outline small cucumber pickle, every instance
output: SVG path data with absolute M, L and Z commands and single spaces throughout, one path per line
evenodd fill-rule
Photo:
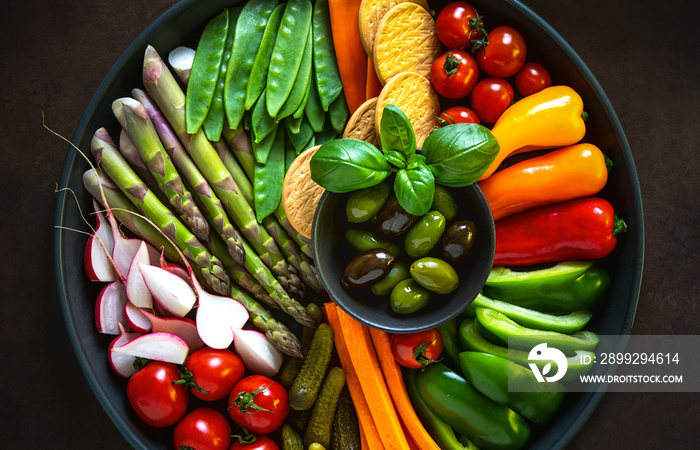
M 410 268 L 411 277 L 425 288 L 439 294 L 448 294 L 456 290 L 459 284 L 459 278 L 454 268 L 449 264 L 443 260 L 431 257 L 425 257 L 413 262 Z
M 434 210 L 422 216 L 414 226 L 407 232 L 406 236 L 405 245 L 406 253 L 413 258 L 419 258 L 427 255 L 440 240 L 446 226 L 446 218 L 441 212 Z
M 346 204 L 346 215 L 349 222 L 354 223 L 360 223 L 368 221 L 373 218 L 378 214 L 389 198 L 392 192 L 392 185 L 386 182 L 382 182 L 374 186 L 356 191 L 351 194 Z
M 459 220 L 449 225 L 446 229 L 443 235 L 440 243 L 441 257 L 450 264 L 457 264 L 464 260 L 473 249 L 476 235 L 476 228 L 474 223 L 469 220 Z
M 361 288 L 368 287 L 384 278 L 389 273 L 395 262 L 395 257 L 390 253 L 383 249 L 377 248 L 364 251 L 355 256 L 348 264 L 341 279 L 342 286 L 347 289 Z

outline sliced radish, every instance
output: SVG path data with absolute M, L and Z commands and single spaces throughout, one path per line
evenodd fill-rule
M 221 349 L 229 347 L 234 339 L 233 330 L 239 329 L 243 327 L 249 318 L 249 313 L 241 304 L 232 298 L 214 295 L 202 290 L 199 294 L 198 304 L 196 318 L 197 330 L 201 338 L 206 345 L 212 348 Z
M 142 311 L 143 316 L 148 320 L 151 325 L 153 332 L 166 332 L 174 334 L 182 338 L 187 344 L 191 352 L 201 349 L 205 345 L 198 334 L 195 322 L 189 318 L 159 317 L 147 311 Z
M 116 352 L 121 354 L 177 364 L 183 364 L 186 359 L 189 349 L 186 342 L 181 338 L 171 333 L 160 332 L 142 335 L 121 346 L 112 348 L 112 352 Z
M 174 274 L 180 276 L 184 280 L 190 282 L 190 277 L 186 269 L 181 265 L 174 263 L 166 263 L 163 268 Z
M 141 241 L 140 245 L 132 260 L 127 276 L 126 289 L 128 299 L 133 305 L 139 308 L 153 308 L 153 299 L 140 271 L 136 268 L 137 263 L 150 265 L 151 261 L 147 245 L 145 241 Z
M 112 340 L 108 348 L 108 358 L 110 365 L 115 372 L 122 377 L 127 378 L 134 374 L 137 370 L 134 366 L 135 357 L 133 356 L 110 351 L 114 348 L 122 346 L 142 335 L 139 333 L 131 332 L 127 332 L 123 325 L 119 324 L 120 334 Z
M 114 281 L 103 288 L 98 295 L 95 307 L 95 319 L 98 332 L 103 334 L 116 335 L 120 334 L 119 329 L 119 323 L 126 323 L 125 310 L 126 303 L 128 302 L 124 285 L 119 281 Z
M 117 275 L 113 265 L 108 256 L 112 254 L 114 245 L 114 241 L 110 227 L 101 211 L 97 202 L 93 199 L 93 204 L 96 215 L 96 225 L 94 233 L 88 239 L 84 253 L 84 264 L 88 277 L 92 281 L 110 282 L 117 280 Z
M 193 307 L 197 299 L 195 292 L 186 281 L 164 269 L 151 265 L 136 263 L 143 276 L 145 283 L 154 299 L 157 303 L 171 314 L 177 317 L 184 317 Z
M 152 331 L 152 326 L 151 322 L 141 309 L 135 306 L 129 300 L 125 306 L 125 315 L 126 321 L 130 328 L 134 331 L 142 333 L 146 333 Z
M 244 362 L 245 366 L 253 372 L 261 375 L 272 376 L 278 373 L 283 361 L 283 355 L 267 338 L 264 334 L 254 330 L 238 329 L 234 331 L 234 345 L 235 351 Z

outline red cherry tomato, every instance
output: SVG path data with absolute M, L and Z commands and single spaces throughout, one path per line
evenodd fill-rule
M 541 65 L 530 61 L 525 63 L 515 76 L 515 84 L 516 88 L 521 95 L 525 97 L 538 92 L 552 85 L 552 81 L 551 76 L 547 69 Z
M 176 424 L 186 413 L 189 402 L 189 394 L 186 388 L 181 384 L 172 383 L 180 379 L 177 365 L 170 363 L 152 361 L 130 377 L 127 386 L 127 396 L 130 404 L 139 417 L 152 426 L 161 428 Z
M 514 98 L 514 91 L 511 85 L 505 80 L 500 78 L 490 77 L 479 81 L 472 91 L 471 98 L 471 108 L 478 116 L 482 122 L 491 123 L 495 123 L 501 115 L 510 105 Z
M 260 375 L 253 375 L 244 378 L 235 385 L 228 399 L 228 411 L 235 423 L 254 434 L 267 434 L 279 428 L 287 417 L 289 412 L 288 397 L 286 390 L 277 382 L 267 377 Z
M 462 50 L 450 50 L 435 59 L 431 67 L 430 78 L 433 87 L 438 94 L 451 99 L 456 99 L 465 97 L 471 92 L 479 77 L 479 71 L 477 63 L 470 54 Z
M 233 444 L 231 445 L 230 450 L 279 450 L 280 448 L 273 440 L 266 436 L 262 435 L 260 436 L 256 436 L 254 442 L 242 442 L 238 439 L 234 440 Z
M 515 28 L 508 26 L 498 26 L 488 33 L 488 41 L 484 48 L 480 48 L 476 53 L 475 58 L 481 71 L 490 76 L 505 78 L 515 75 L 521 68 L 526 60 L 527 50 L 525 41 L 522 35 Z
M 442 352 L 443 346 L 443 339 L 438 329 L 431 329 L 426 331 L 404 334 L 393 334 L 391 338 L 391 347 L 392 353 L 396 361 L 401 365 L 408 368 L 422 368 L 438 360 Z
M 176 450 L 183 448 L 218 450 L 228 450 L 231 443 L 231 439 L 232 431 L 229 422 L 223 414 L 211 408 L 205 407 L 201 407 L 190 412 L 181 420 L 177 424 L 174 429 L 173 436 L 173 442 Z
M 439 40 L 448 48 L 470 48 L 472 44 L 472 40 L 477 40 L 482 37 L 483 23 L 480 17 L 472 5 L 462 2 L 452 2 L 443 8 L 438 15 L 436 22 L 436 32 Z
M 214 401 L 226 398 L 231 392 L 236 383 L 242 379 L 246 368 L 240 357 L 228 349 L 214 349 L 205 347 L 190 354 L 185 364 L 184 368 L 191 373 L 191 381 L 197 386 L 189 390 L 193 395 L 203 400 Z
M 436 121 L 435 127 L 441 127 L 456 123 L 469 123 L 480 124 L 480 121 L 475 112 L 468 108 L 460 106 L 453 106 L 441 112 L 441 113 Z

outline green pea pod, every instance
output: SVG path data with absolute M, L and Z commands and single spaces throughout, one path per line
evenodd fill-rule
M 229 10 L 229 23 L 226 40 L 218 77 L 210 107 L 202 125 L 207 138 L 212 141 L 217 141 L 220 139 L 225 119 L 224 102 L 225 80 L 235 35 L 235 25 L 241 10 L 240 6 Z
M 312 75 L 310 76 L 305 89 L 306 89 L 302 101 L 296 111 L 291 116 L 296 119 L 303 117 L 305 115 L 305 111 L 306 105 L 310 96 L 311 88 L 312 84 L 315 84 L 312 82 L 313 70 L 312 66 Z
M 333 101 L 337 99 L 342 91 L 342 83 L 338 67 L 332 35 L 328 0 L 316 0 L 314 6 L 312 23 L 314 48 L 313 57 L 315 72 L 315 78 L 320 100 L 324 110 L 327 111 Z
M 286 3 L 279 5 L 274 9 L 266 26 L 261 42 L 251 69 L 250 74 L 245 93 L 245 109 L 250 110 L 260 95 L 265 86 L 269 66 L 270 58 Z
M 186 127 L 187 133 L 194 134 L 200 129 L 210 108 L 216 87 L 224 52 L 229 24 L 229 9 L 224 9 L 221 13 L 210 20 L 203 31 L 198 44 L 192 66 L 186 94 L 185 111 Z
M 285 141 L 285 174 L 289 169 L 291 165 L 296 158 L 297 154 L 295 149 L 288 138 Z
M 347 121 L 349 113 L 347 102 L 344 95 L 340 95 L 330 105 L 328 112 L 329 119 L 332 127 L 336 132 L 341 133 L 344 131 Z
M 256 162 L 260 164 L 265 164 L 267 161 L 275 140 L 276 136 L 277 129 L 280 128 L 279 125 L 275 124 L 273 129 L 257 144 L 253 139 L 252 145 L 253 153 L 255 157 Z
M 289 97 L 303 58 L 304 49 L 310 28 L 312 12 L 312 6 L 310 0 L 289 0 L 285 9 L 272 52 L 269 66 L 266 86 L 267 90 L 267 108 L 270 115 L 276 117 L 285 101 Z
M 466 380 L 439 362 L 426 367 L 424 371 L 416 372 L 415 381 L 418 394 L 429 408 L 441 419 L 480 448 L 499 449 L 520 449 L 527 443 L 531 434 L 530 426 L 525 419 L 513 411 L 491 400 L 476 389 Z
M 302 119 L 299 125 L 299 130 L 296 134 L 289 132 L 288 136 L 294 148 L 297 152 L 310 140 L 313 135 L 313 131 L 308 123 L 308 121 L 302 118 Z
M 296 134 L 300 133 L 301 129 L 301 123 L 304 117 L 295 118 L 291 116 L 287 116 L 284 120 L 286 129 L 287 129 L 288 133 L 292 134 Z
M 521 350 L 511 349 L 495 344 L 486 339 L 479 331 L 478 320 L 473 320 L 469 318 L 465 318 L 461 323 L 458 329 L 458 344 L 461 351 L 472 351 L 486 353 L 509 359 L 521 365 L 527 365 L 531 362 L 536 363 L 541 370 L 549 361 L 529 361 L 529 352 Z M 577 350 L 573 356 L 567 357 L 567 370 L 566 374 L 562 380 L 563 382 L 577 380 L 579 376 L 588 373 L 592 368 L 592 362 L 595 358 L 595 354 L 589 351 Z
M 338 133 L 333 127 L 330 122 L 331 121 L 326 121 L 324 128 L 320 132 L 316 132 L 315 135 L 316 145 L 322 145 L 335 139 L 338 137 Z
M 295 151 L 297 156 L 307 149 L 315 146 L 316 144 L 315 140 L 315 136 L 312 136 L 307 143 L 301 146 L 299 150 Z
M 233 129 L 237 129 L 243 116 L 246 96 L 246 90 L 252 67 L 262 40 L 265 29 L 277 4 L 277 0 L 259 0 L 246 3 L 241 12 L 236 26 L 235 43 L 230 58 L 229 66 L 231 70 L 227 70 L 225 83 L 224 104 L 229 127 Z
M 559 410 L 566 394 L 566 388 L 559 382 L 539 383 L 531 369 L 522 366 L 505 358 L 485 353 L 468 351 L 459 354 L 459 359 L 462 371 L 469 382 L 479 391 L 497 403 L 509 408 L 531 421 L 538 424 L 544 424 L 550 421 Z M 517 390 L 508 388 L 516 385 Z
M 312 33 L 309 32 L 307 38 L 300 66 L 290 94 L 277 115 L 277 121 L 293 115 L 301 105 L 306 95 L 306 90 L 311 79 L 312 55 L 313 46 Z
M 534 310 L 556 314 L 565 313 L 591 308 L 605 296 L 609 289 L 611 282 L 611 278 L 607 269 L 594 261 L 568 261 L 559 263 L 549 268 L 530 271 L 517 271 L 503 267 L 494 267 L 487 280 L 483 290 L 484 295 L 491 298 L 511 303 Z
M 589 322 L 593 315 L 590 310 L 581 310 L 573 312 L 567 315 L 552 315 L 532 310 L 515 305 L 509 303 L 491 299 L 479 293 L 471 304 L 462 312 L 473 319 L 476 315 L 476 307 L 490 308 L 505 315 L 510 319 L 521 325 L 539 330 L 553 331 L 566 334 L 576 333 L 581 329 Z
M 315 83 L 310 83 L 309 96 L 305 108 L 305 114 L 311 126 L 315 133 L 320 133 L 324 128 L 326 116 L 325 112 L 322 107 L 317 88 Z
M 281 199 L 283 182 L 285 173 L 285 155 L 284 136 L 285 130 L 279 126 L 274 134 L 274 139 L 266 163 L 256 163 L 254 173 L 254 201 L 256 217 L 259 223 L 276 209 Z
M 265 106 L 266 92 L 264 88 L 263 91 L 254 106 L 251 112 L 251 123 L 253 134 L 253 139 L 254 143 L 259 143 L 273 131 L 276 129 L 277 123 L 274 118 L 270 117 L 267 111 L 266 104 Z

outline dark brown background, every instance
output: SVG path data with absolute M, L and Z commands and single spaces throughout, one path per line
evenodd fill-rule
M 1 269 L 0 358 L 3 370 L 0 385 L 0 439 L 2 448 L 127 448 L 127 444 L 95 400 L 79 369 L 67 337 L 58 303 L 53 272 L 54 190 L 60 176 L 68 146 L 42 128 L 42 111 L 49 127 L 70 138 L 98 84 L 127 45 L 151 22 L 175 2 L 171 0 L 67 0 L 63 1 L 23 0 L 4 5 L 0 20 L 2 55 L 0 62 L 0 186 L 2 190 L 2 250 L 6 258 Z M 662 2 L 646 0 L 528 0 L 524 1 L 554 27 L 583 58 L 608 95 L 620 119 L 632 149 L 642 189 L 646 229 L 646 253 L 643 286 L 633 332 L 639 334 L 700 334 L 700 245 L 700 209 L 697 204 L 700 140 L 700 39 L 697 32 L 700 4 L 695 0 L 669 0 Z M 700 394 L 607 394 L 570 448 L 695 448 L 700 437 Z

